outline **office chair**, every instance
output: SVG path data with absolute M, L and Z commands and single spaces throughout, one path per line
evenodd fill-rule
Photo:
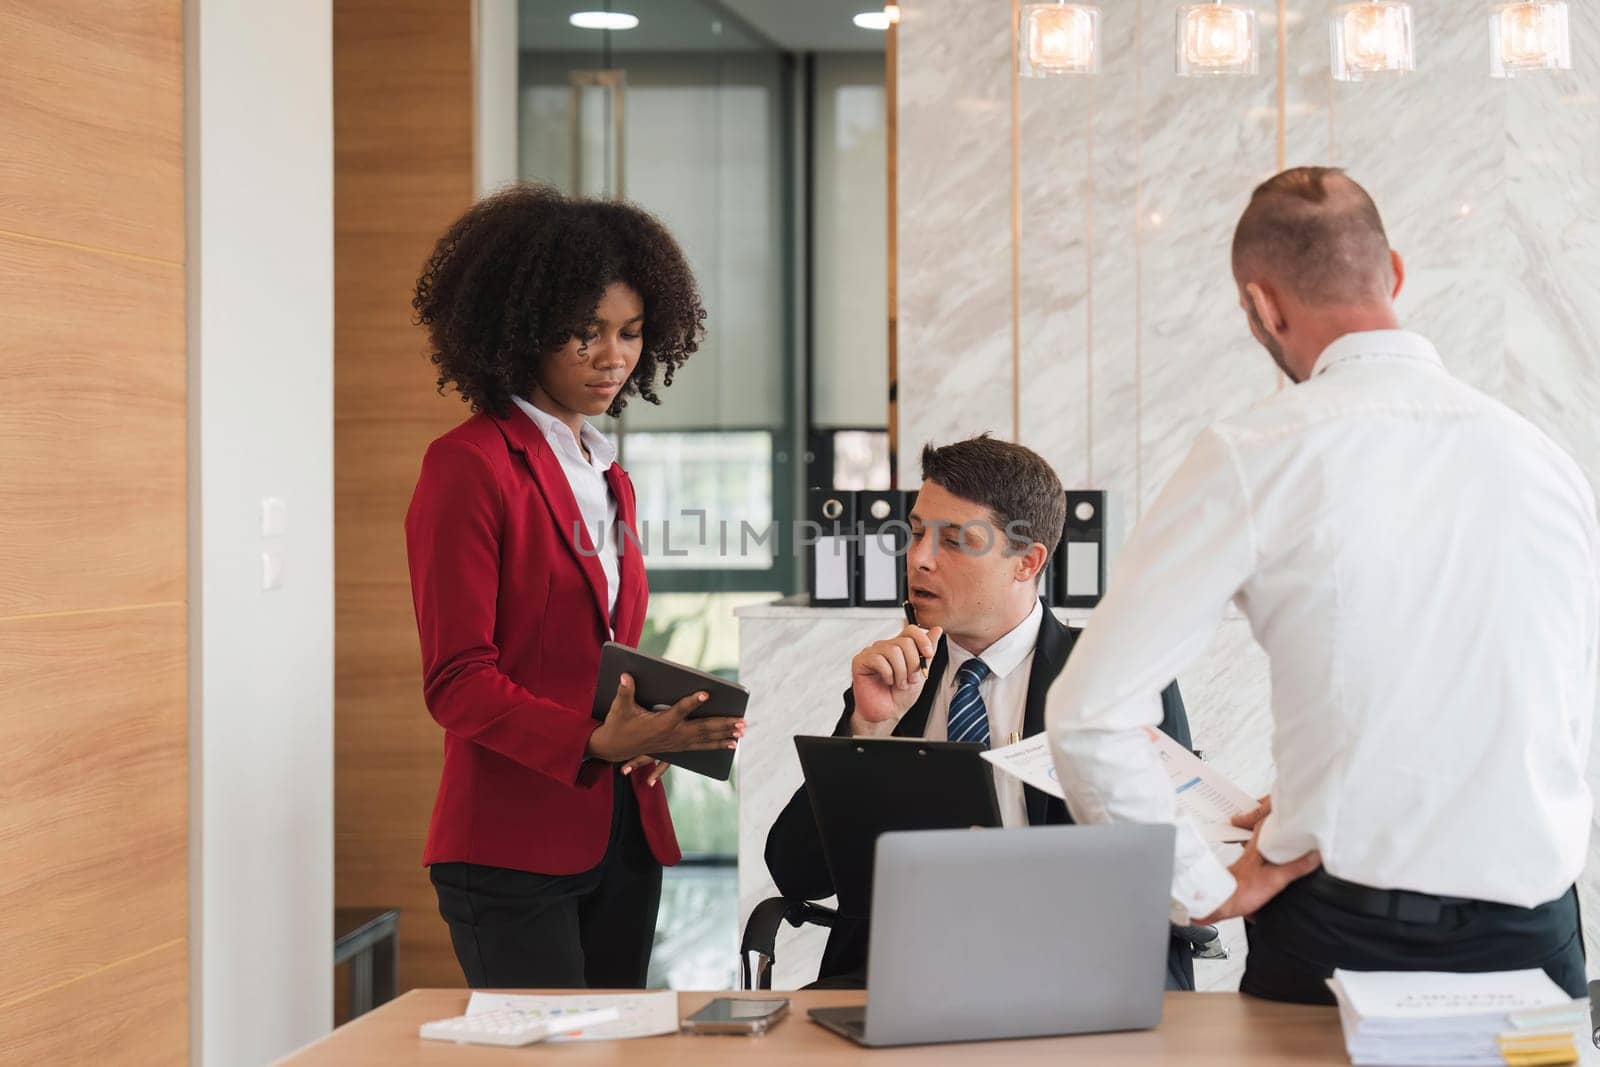
M 751 913 L 743 934 L 740 953 L 742 990 L 770 990 L 772 970 L 776 957 L 775 940 L 783 922 L 798 927 L 808 924 L 831 928 L 837 916 L 835 909 L 805 901 L 792 901 L 782 897 L 772 897 L 761 902 Z M 1172 927 L 1173 935 L 1189 943 L 1196 959 L 1225 959 L 1228 955 L 1215 926 L 1189 925 Z
M 742 984 L 744 990 L 771 990 L 771 971 L 776 958 L 775 940 L 784 921 L 797 928 L 807 923 L 831 929 L 837 916 L 836 909 L 805 901 L 791 901 L 782 897 L 773 897 L 762 901 L 751 913 L 743 934 L 740 953 Z M 752 963 L 752 952 L 756 958 Z

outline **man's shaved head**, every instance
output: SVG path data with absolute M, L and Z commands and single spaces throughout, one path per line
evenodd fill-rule
M 1337 168 L 1303 167 L 1284 171 L 1258 186 L 1237 226 L 1232 249 L 1233 274 L 1241 286 L 1254 282 L 1280 287 L 1305 304 L 1314 307 L 1356 306 L 1389 299 L 1395 284 L 1389 243 L 1378 209 L 1366 191 Z

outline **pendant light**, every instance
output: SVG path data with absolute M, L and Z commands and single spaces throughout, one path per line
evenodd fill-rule
M 1534 2 L 1499 3 L 1495 5 L 1490 17 L 1491 49 L 1490 53 L 1491 75 L 1498 78 L 1508 78 L 1539 71 L 1571 69 L 1571 51 L 1567 3 L 1553 0 L 1538 0 Z
M 1213 2 L 1181 5 L 1177 10 L 1175 69 L 1180 76 L 1197 77 L 1204 76 L 1253 75 L 1259 71 L 1259 49 L 1257 12 L 1251 4 Z
M 1100 9 L 1097 5 L 1061 2 L 1023 3 L 1018 26 L 1018 72 L 1023 77 L 1044 78 L 1068 75 L 1097 74 L 1101 68 Z
M 1415 70 L 1411 7 L 1409 3 L 1384 0 L 1378 2 L 1349 3 L 1336 8 L 1331 21 L 1332 73 L 1336 81 L 1353 82 L 1379 75 L 1404 74 Z

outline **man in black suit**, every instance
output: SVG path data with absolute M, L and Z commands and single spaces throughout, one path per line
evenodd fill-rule
M 1039 579 L 1061 536 L 1065 518 L 1064 489 L 1046 461 L 1025 447 L 983 436 L 939 448 L 925 447 L 922 456 L 923 483 L 910 518 L 911 538 L 907 554 L 908 586 L 918 621 L 893 638 L 867 646 L 851 661 L 852 683 L 835 736 L 887 736 L 984 743 L 997 748 L 1045 730 L 1045 700 L 1079 636 L 1045 608 L 1038 595 Z M 799 789 L 768 833 L 765 859 L 781 895 L 792 900 L 821 900 L 836 894 L 805 787 Z M 819 984 L 837 988 L 864 986 L 868 940 L 867 917 L 840 915 L 831 931 L 819 973 Z M 1071 824 L 1071 815 L 1061 801 L 1001 773 L 995 780 L 1004 826 Z M 1174 683 L 1163 692 L 1161 729 L 1186 747 L 1192 746 L 1183 701 Z M 1193 988 L 1192 948 L 1175 936 L 1169 954 L 1169 988 Z M 980 902 L 978 908 L 1003 906 L 1004 887 L 996 886 L 996 902 Z

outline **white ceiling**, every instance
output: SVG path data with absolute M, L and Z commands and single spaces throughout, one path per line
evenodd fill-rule
M 855 13 L 882 8 L 872 0 L 609 0 L 535 0 L 519 0 L 519 42 L 522 50 L 547 52 L 598 51 L 607 36 L 604 32 L 573 28 L 567 17 L 577 11 L 606 9 L 634 14 L 641 20 L 638 28 L 609 34 L 613 54 L 636 52 L 761 51 L 775 49 L 792 52 L 823 51 L 882 52 L 885 33 L 859 29 L 851 21 Z
M 885 34 L 880 31 L 863 30 L 853 25 L 852 18 L 857 13 L 882 9 L 883 5 L 872 0 L 721 0 L 722 4 L 788 51 L 883 51 Z

